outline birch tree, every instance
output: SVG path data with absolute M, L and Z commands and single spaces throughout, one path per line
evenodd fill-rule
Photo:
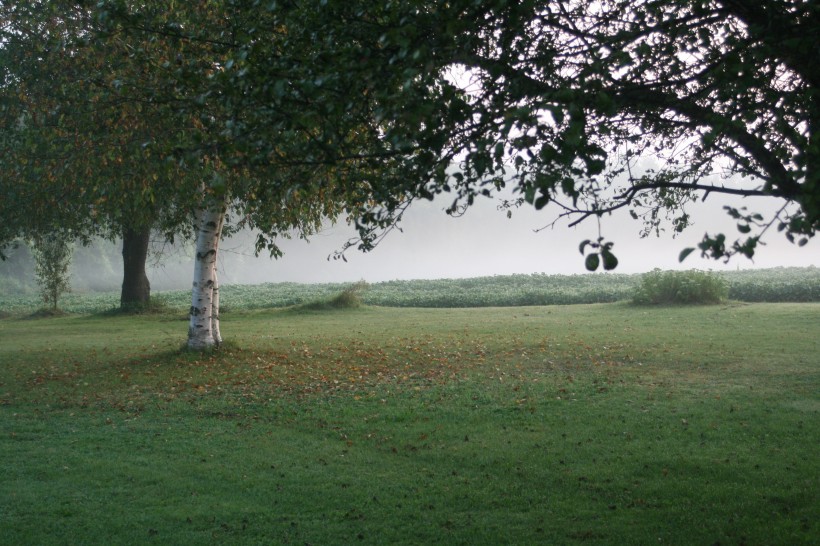
M 157 81 L 163 84 L 133 90 L 130 100 L 174 101 L 178 115 L 196 120 L 193 129 L 177 134 L 173 158 L 181 165 L 196 165 L 205 178 L 197 190 L 179 189 L 195 212 L 197 241 L 189 332 L 189 347 L 200 350 L 220 344 L 218 281 L 215 268 L 223 226 L 243 224 L 258 231 L 257 251 L 280 255 L 275 238 L 292 235 L 307 237 L 318 229 L 323 219 L 332 219 L 363 202 L 373 200 L 372 180 L 404 177 L 396 151 L 384 142 L 382 128 L 373 112 L 372 95 L 377 76 L 340 72 L 338 62 L 349 58 L 350 37 L 338 42 L 340 49 L 334 52 L 318 44 L 310 28 L 313 20 L 324 14 L 296 7 L 260 10 L 231 2 L 185 7 L 171 13 L 146 3 L 125 12 L 109 5 L 104 18 L 111 23 L 106 35 L 124 35 L 162 39 L 171 47 L 167 60 L 148 58 Z M 400 88 L 399 76 L 381 75 L 391 88 Z
M 189 314 L 188 348 L 199 350 L 219 345 L 222 341 L 219 325 L 219 286 L 217 268 L 218 250 L 226 213 L 226 203 L 219 199 L 212 199 L 203 203 L 196 213 L 196 239 L 191 308 Z M 203 197 L 205 192 L 203 187 Z
M 56 205 L 29 225 L 30 214 L 19 214 L 8 230 L 43 230 L 47 223 L 71 222 L 76 231 L 89 234 L 102 226 L 144 225 L 160 204 L 172 207 L 170 230 L 190 228 L 197 240 L 189 345 L 198 350 L 220 343 L 218 282 L 215 267 L 220 233 L 227 224 L 251 226 L 260 232 L 256 250 L 280 255 L 275 238 L 286 235 L 309 236 L 325 218 L 335 218 L 348 203 L 371 198 L 363 173 L 392 176 L 389 156 L 383 162 L 379 128 L 373 123 L 368 103 L 351 103 L 351 95 L 367 91 L 351 79 L 329 83 L 336 68 L 309 35 L 297 9 L 286 12 L 242 10 L 234 2 L 182 5 L 172 12 L 159 2 L 101 4 L 92 9 L 70 2 L 38 14 L 43 26 L 24 40 L 9 32 L 6 36 L 21 43 L 7 52 L 26 62 L 4 89 L 7 105 L 29 119 L 16 134 L 21 138 L 4 149 L 4 160 L 14 169 L 2 178 L 4 194 L 28 212 L 48 204 Z M 43 85 L 43 76 L 56 67 L 55 74 L 70 73 L 57 87 Z M 35 56 L 26 56 L 38 33 L 52 39 Z M 276 99 L 253 105 L 260 91 L 273 86 Z M 254 37 L 254 29 L 263 26 L 271 31 L 261 40 Z M 229 205 L 235 223 L 231 224 L 225 214 Z M 94 155 L 77 153 L 94 148 Z

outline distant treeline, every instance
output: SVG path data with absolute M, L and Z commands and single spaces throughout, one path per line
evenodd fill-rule
M 558 305 L 630 301 L 641 281 L 642 274 L 530 275 L 521 274 L 473 278 L 452 279 L 392 281 L 369 284 L 359 294 L 365 305 L 400 307 L 464 307 Z M 714 273 L 725 279 L 729 286 L 729 300 L 752 302 L 820 302 L 820 268 L 781 268 Z M 322 284 L 270 283 L 258 285 L 230 285 L 221 287 L 222 311 L 278 308 L 305 304 L 330 298 L 349 288 L 351 284 L 336 283 Z M 63 309 L 70 312 L 85 313 L 101 312 L 115 308 L 119 301 L 119 291 L 104 292 L 70 293 L 60 302 Z M 0 293 L 0 312 L 17 314 L 35 310 L 41 306 L 37 296 Z M 155 292 L 155 297 L 166 307 L 184 312 L 190 305 L 190 291 Z

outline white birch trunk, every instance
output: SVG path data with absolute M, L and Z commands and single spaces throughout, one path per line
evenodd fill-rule
M 195 350 L 202 350 L 217 346 L 222 341 L 219 330 L 218 309 L 219 302 L 216 272 L 218 247 L 225 214 L 224 206 L 199 209 L 197 215 L 197 228 L 196 249 L 192 290 L 192 300 L 189 317 L 188 348 Z
M 217 265 L 218 252 L 222 229 L 224 224 L 225 215 L 223 210 L 219 219 L 219 223 L 217 229 L 217 236 L 215 244 L 215 258 L 213 262 L 212 281 L 213 279 L 212 296 L 212 311 L 211 315 L 212 335 L 216 346 L 221 345 L 222 341 L 219 316 L 220 305 L 219 288 Z

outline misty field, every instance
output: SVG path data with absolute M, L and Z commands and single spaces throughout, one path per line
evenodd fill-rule
M 457 279 L 420 280 L 399 280 L 367 284 L 360 294 L 364 304 L 391 307 L 429 307 L 438 308 L 530 306 L 607 303 L 630 300 L 642 279 L 642 274 L 606 274 L 567 275 L 525 274 Z M 813 267 L 799 268 L 781 268 L 714 273 L 727 283 L 729 300 L 749 302 L 820 302 L 820 269 Z M 222 311 L 274 308 L 300 305 L 331 297 L 350 287 L 351 283 L 304 284 L 298 283 L 269 283 L 258 285 L 226 285 L 221 287 Z M 121 294 L 117 292 L 79 292 L 67 294 L 60 299 L 60 307 L 65 311 L 77 313 L 96 313 L 117 308 Z M 16 293 L 11 288 L 4 291 L 0 277 L 0 313 L 17 315 L 35 312 L 43 304 L 34 289 Z M 187 312 L 191 299 L 190 290 L 155 292 L 154 297 L 165 307 Z
M 42 319 L 4 318 L 0 324 L 0 544 L 809 544 L 820 535 L 820 510 L 817 447 L 820 443 L 820 304 L 742 304 L 643 308 L 622 304 L 466 309 L 363 308 L 316 311 L 290 309 L 236 310 L 225 315 L 222 330 L 229 342 L 215 353 L 184 353 L 186 324 L 177 313 L 136 316 L 101 314 Z

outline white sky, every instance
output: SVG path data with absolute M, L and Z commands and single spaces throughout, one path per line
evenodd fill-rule
M 488 199 L 480 200 L 461 218 L 448 217 L 442 210 L 449 204 L 446 194 L 442 200 L 413 203 L 405 218 L 402 232 L 394 231 L 372 252 L 366 254 L 351 248 L 346 254 L 347 262 L 326 259 L 355 234 L 353 228 L 344 224 L 330 227 L 307 242 L 300 240 L 281 241 L 285 256 L 277 261 L 264 256 L 254 259 L 251 245 L 229 240 L 221 245 L 221 282 L 226 284 L 273 282 L 349 282 L 363 279 L 370 282 L 400 279 L 458 278 L 520 273 L 575 274 L 587 273 L 578 246 L 583 239 L 598 239 L 597 224 L 593 218 L 576 228 L 567 228 L 565 223 L 538 233 L 533 231 L 552 221 L 558 212 L 549 208 L 537 212 L 530 206 L 515 210 L 510 220 Z M 741 257 L 733 259 L 729 264 L 700 258 L 699 251 L 692 253 L 682 265 L 676 259 L 683 248 L 697 245 L 705 231 L 716 232 L 722 229 L 732 241 L 736 224 L 721 210 L 726 201 L 711 199 L 691 209 L 695 224 L 674 240 L 669 233 L 642 239 L 638 235 L 641 225 L 625 213 L 603 219 L 603 236 L 615 243 L 613 250 L 621 262 L 615 273 L 640 273 L 656 268 L 717 270 L 820 265 L 820 241 L 814 240 L 802 248 L 792 244 L 774 230 L 768 233 L 753 262 Z M 775 207 L 772 200 L 749 198 L 734 205 L 747 205 L 752 210 Z
M 535 234 L 537 230 L 551 223 L 560 211 L 550 207 L 538 212 L 530 205 L 514 210 L 511 220 L 489 199 L 480 200 L 460 218 L 449 217 L 443 212 L 453 197 L 446 194 L 435 201 L 414 203 L 404 217 L 401 232 L 395 230 L 373 251 L 365 254 L 353 248 L 346 252 L 347 262 L 327 258 L 357 234 L 353 228 L 344 224 L 329 227 L 308 242 L 301 240 L 284 240 L 279 243 L 286 256 L 276 261 L 264 256 L 254 259 L 251 244 L 228 240 L 221 244 L 220 278 L 222 283 L 300 282 L 304 283 L 365 281 L 372 282 L 400 279 L 460 278 L 512 274 L 585 274 L 584 259 L 577 248 L 584 239 L 598 240 L 598 224 L 592 217 L 576 228 L 567 228 L 568 220 Z M 602 233 L 607 241 L 614 241 L 613 251 L 620 261 L 615 273 L 642 273 L 655 268 L 721 270 L 820 265 L 820 236 L 801 248 L 789 242 L 774 229 L 767 233 L 753 261 L 737 256 L 728 263 L 702 258 L 696 249 L 682 264 L 677 261 L 682 249 L 698 245 L 705 233 L 725 233 L 730 243 L 737 238 L 736 224 L 721 207 L 728 204 L 738 208 L 747 206 L 751 212 L 773 213 L 781 203 L 771 198 L 735 198 L 728 202 L 726 196 L 714 194 L 706 202 L 686 207 L 695 223 L 676 238 L 672 237 L 670 225 L 660 237 L 639 238 L 642 223 L 631 218 L 626 210 L 602 219 Z M 450 76 L 466 90 L 472 85 L 467 73 L 454 68 Z

